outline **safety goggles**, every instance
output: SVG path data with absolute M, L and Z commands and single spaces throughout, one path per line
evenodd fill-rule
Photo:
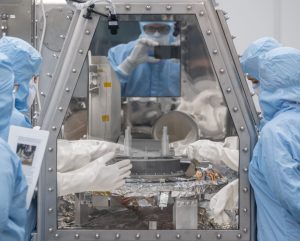
M 144 25 L 143 28 L 144 32 L 149 35 L 152 35 L 157 32 L 161 34 L 166 35 L 170 32 L 171 28 L 169 25 L 163 24 L 146 24 L 148 25 Z

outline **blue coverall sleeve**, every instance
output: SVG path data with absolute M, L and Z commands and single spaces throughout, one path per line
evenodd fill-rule
M 300 223 L 300 160 L 295 159 L 292 152 L 295 141 L 292 134 L 280 128 L 274 128 L 266 126 L 263 130 L 261 137 L 262 146 L 261 150 L 262 159 L 260 165 L 262 165 L 265 177 L 266 177 L 267 183 L 273 193 L 283 207 Z M 295 142 L 297 146 L 299 143 Z
M 8 151 L 0 144 L 0 151 L 1 155 L 0 160 L 0 193 L 2 194 L 0 200 L 0 234 L 5 229 L 9 219 L 9 215 L 10 207 L 11 204 L 14 191 L 14 185 L 15 181 L 14 168 Z

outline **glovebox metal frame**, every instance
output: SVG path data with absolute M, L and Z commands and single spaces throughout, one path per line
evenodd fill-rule
M 141 240 L 145 241 L 158 240 L 203 240 L 207 241 L 220 240 L 232 241 L 237 240 L 255 240 L 254 233 L 255 226 L 253 220 L 253 204 L 248 177 L 248 167 L 251 155 L 256 139 L 255 123 L 257 125 L 257 118 L 250 94 L 239 65 L 237 56 L 222 11 L 215 9 L 213 3 L 209 0 L 196 1 L 188 0 L 179 0 L 151 1 L 147 2 L 140 0 L 129 0 L 125 1 L 119 0 L 114 3 L 118 14 L 194 14 L 197 18 L 201 29 L 219 82 L 239 137 L 240 145 L 240 177 L 239 196 L 240 204 L 239 210 L 240 216 L 239 230 L 81 230 L 57 230 L 56 155 L 56 148 L 57 138 L 88 50 L 100 16 L 92 13 L 92 20 L 81 17 L 86 11 L 76 11 L 73 17 L 53 79 L 41 113 L 39 123 L 42 129 L 49 130 L 50 134 L 39 181 L 38 210 L 38 226 L 36 239 L 40 241 L 61 240 L 67 241 L 74 240 L 84 240 L 88 241 L 97 240 Z M 99 4 L 95 5 L 95 10 L 102 12 L 107 12 L 106 4 Z

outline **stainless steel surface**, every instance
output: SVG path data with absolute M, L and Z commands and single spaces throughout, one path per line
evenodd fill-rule
M 197 229 L 198 227 L 198 201 L 197 199 L 193 199 L 177 198 L 173 207 L 173 220 L 174 224 L 178 230 L 185 229 Z

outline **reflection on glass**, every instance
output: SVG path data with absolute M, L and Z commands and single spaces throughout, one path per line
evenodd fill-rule
M 77 186 L 72 189 L 75 194 L 65 195 L 58 198 L 58 228 L 112 229 L 142 230 L 155 229 L 235 229 L 239 228 L 238 193 L 239 140 L 225 101 L 216 78 L 204 40 L 194 15 L 173 15 L 168 17 L 159 15 L 144 16 L 136 15 L 120 15 L 120 30 L 117 37 L 106 32 L 106 21 L 100 20 L 90 48 L 89 60 L 88 93 L 84 100 L 84 109 L 74 110 L 74 101 L 79 98 L 74 96 L 64 123 L 64 136 L 66 140 L 76 130 L 85 130 L 75 137 L 76 147 L 68 158 L 58 151 L 58 172 L 67 173 L 71 171 L 92 166 L 101 158 L 106 157 L 106 165 L 122 165 L 123 173 L 114 172 L 106 179 L 123 181 L 127 171 L 123 159 L 130 159 L 132 166 L 130 177 L 126 177 L 122 183 L 111 189 L 104 189 L 91 177 L 99 175 L 103 178 L 101 165 L 97 165 L 88 172 L 81 172 L 75 179 L 83 178 L 82 184 Z M 156 63 L 139 63 L 129 73 L 143 74 L 141 78 L 131 77 L 121 81 L 120 66 L 138 45 L 141 38 L 140 30 L 152 35 L 170 33 L 175 22 L 181 39 L 171 36 L 173 42 L 180 42 L 180 58 L 159 60 L 159 66 L 169 65 L 167 74 L 161 70 L 151 69 Z M 82 129 L 81 122 L 73 125 L 72 116 L 76 117 L 81 111 L 85 111 L 85 116 L 88 120 Z M 171 94 L 170 84 L 165 84 L 166 78 L 158 78 L 162 73 L 179 83 Z M 153 92 L 152 85 L 144 74 L 150 74 L 150 80 L 159 80 L 159 87 Z M 162 56 L 170 55 L 170 47 L 159 50 Z M 66 141 L 58 140 L 58 146 L 65 146 L 60 150 L 66 150 Z M 72 164 L 63 165 L 65 159 L 73 159 Z M 114 152 L 116 156 L 106 156 L 110 152 Z M 147 69 L 134 72 L 139 67 Z M 147 50 L 147 58 L 151 55 L 151 51 Z M 89 140 L 78 140 L 85 136 Z M 134 84 L 129 83 L 133 78 Z M 78 186 L 82 187 L 79 192 Z

